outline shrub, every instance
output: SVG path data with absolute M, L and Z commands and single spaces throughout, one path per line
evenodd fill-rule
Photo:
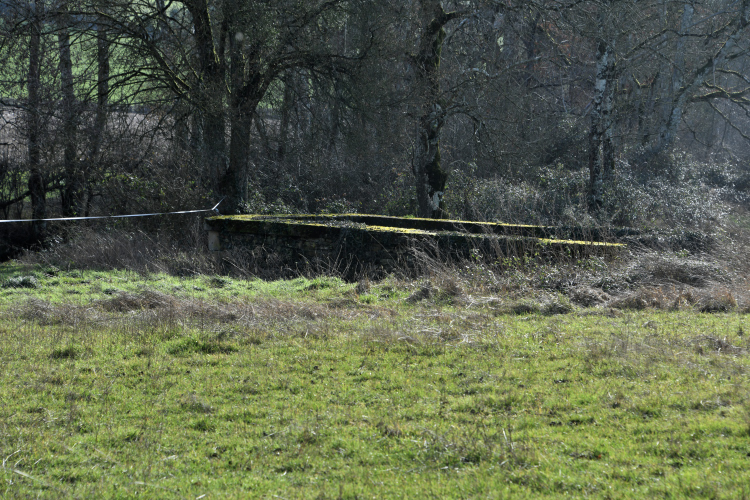
M 34 289 L 39 287 L 38 280 L 33 276 L 19 276 L 15 277 L 11 277 L 2 284 L 2 288 L 23 288 Z

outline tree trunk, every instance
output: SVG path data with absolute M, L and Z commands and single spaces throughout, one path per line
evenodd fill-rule
M 71 54 L 71 46 L 69 30 L 70 24 L 70 18 L 66 1 L 61 3 L 57 16 L 57 30 L 62 103 L 62 129 L 64 185 L 61 190 L 62 215 L 66 217 L 80 215 L 83 210 L 83 201 L 85 180 L 77 158 L 77 123 L 75 107 L 75 98 Z
M 107 30 L 101 25 L 97 27 L 97 102 L 91 146 L 90 151 L 90 160 L 95 161 L 98 156 L 107 122 L 107 109 L 109 93 L 110 63 L 110 45 Z
M 227 166 L 226 143 L 226 127 L 225 116 L 223 105 L 219 99 L 209 99 L 206 100 L 202 110 L 203 119 L 202 142 L 200 149 L 200 156 L 206 169 L 207 179 L 207 186 L 216 191 L 222 175 L 226 172 Z
M 242 45 L 242 37 L 236 37 L 234 28 L 229 27 L 228 34 L 230 61 L 230 119 L 231 130 L 230 137 L 228 167 L 221 177 L 219 188 L 225 199 L 222 205 L 222 212 L 234 214 L 243 212 L 248 198 L 248 171 L 250 151 L 250 135 L 253 117 L 257 107 L 267 87 L 266 80 L 260 72 L 254 58 L 246 59 Z M 249 80 L 245 78 L 247 65 L 249 65 Z
M 613 172 L 614 168 L 613 122 L 612 117 L 615 80 L 615 65 L 614 50 L 610 44 L 602 39 L 597 45 L 595 91 L 591 114 L 591 126 L 589 134 L 589 170 L 590 176 L 588 201 L 589 211 L 593 213 L 598 212 L 603 205 L 605 187 Z
M 226 141 L 226 127 L 224 107 L 224 103 L 227 91 L 224 79 L 224 66 L 221 58 L 224 54 L 218 54 L 215 48 L 214 36 L 212 31 L 209 7 L 206 0 L 195 0 L 185 3 L 193 19 L 195 50 L 197 54 L 202 78 L 197 91 L 196 100 L 199 104 L 199 110 L 202 117 L 202 140 L 200 148 L 200 158 L 205 167 L 206 185 L 217 192 L 222 177 L 227 170 Z
M 282 79 L 284 87 L 283 100 L 281 110 L 280 125 L 278 147 L 278 156 L 279 160 L 283 160 L 286 154 L 288 149 L 287 145 L 288 141 L 288 131 L 290 123 L 290 116 L 291 112 L 293 95 L 292 94 L 292 86 L 294 81 L 292 72 L 288 72 Z
M 329 120 L 330 126 L 330 131 L 327 150 L 328 154 L 328 158 L 331 162 L 335 159 L 336 149 L 340 133 L 341 117 L 341 105 L 343 98 L 340 85 L 338 81 L 334 80 L 332 83 L 333 89 L 333 101 L 330 106 Z
M 101 24 L 96 27 L 97 37 L 97 101 L 90 146 L 84 174 L 87 195 L 84 216 L 89 216 L 91 209 L 93 190 L 88 177 L 93 170 L 94 166 L 99 160 L 100 151 L 107 123 L 108 110 L 110 67 L 110 44 L 106 28 Z
M 432 109 L 425 112 L 419 120 L 419 135 L 417 139 L 414 170 L 416 178 L 418 216 L 429 218 L 443 218 L 444 203 L 443 197 L 448 174 L 442 169 L 440 151 L 440 136 L 444 121 L 444 111 L 439 103 L 435 102 Z
M 672 86 L 669 99 L 670 107 L 667 111 L 667 118 L 662 124 L 660 128 L 657 146 L 657 150 L 660 151 L 672 144 L 676 135 L 678 127 L 682 120 L 682 116 L 685 102 L 681 97 L 680 90 L 684 87 L 685 81 L 685 43 L 687 36 L 686 32 L 691 27 L 694 10 L 692 3 L 685 3 L 680 29 L 680 35 L 677 40 L 673 65 L 672 78 Z
M 44 3 L 37 1 L 32 8 L 34 9 L 29 25 L 29 67 L 27 87 L 28 91 L 28 127 L 27 131 L 29 172 L 28 187 L 31 199 L 33 220 L 46 218 L 46 193 L 44 177 L 41 169 L 40 140 L 41 125 L 40 116 L 40 71 L 41 27 L 40 10 L 44 9 Z M 46 222 L 32 222 L 32 228 L 33 238 L 39 242 L 43 239 L 46 228 Z
M 448 175 L 441 165 L 440 150 L 440 138 L 446 115 L 445 105 L 440 96 L 440 67 L 442 46 L 446 35 L 444 27 L 456 14 L 446 13 L 438 0 L 420 0 L 424 18 L 419 53 L 415 59 L 417 87 L 422 94 L 421 116 L 418 123 L 418 132 L 415 147 L 413 170 L 416 182 L 416 192 L 418 216 L 429 218 L 441 218 L 445 216 L 443 198 Z
M 201 145 L 203 142 L 203 118 L 199 110 L 193 109 L 190 118 L 191 124 L 190 128 L 189 145 L 190 149 L 194 152 L 199 152 L 201 149 Z
M 231 131 L 228 168 L 221 178 L 219 189 L 225 199 L 222 205 L 222 212 L 232 214 L 242 213 L 248 198 L 248 170 L 250 151 L 250 133 L 252 124 L 253 114 L 257 105 L 257 100 L 255 103 L 249 102 L 239 103 L 230 110 Z
M 541 11 L 534 12 L 525 12 L 525 16 L 529 17 L 522 41 L 525 49 L 525 54 L 526 58 L 524 82 L 527 89 L 531 88 L 535 73 L 534 69 L 535 63 L 535 59 L 538 54 L 539 35 L 544 32 L 540 29 Z

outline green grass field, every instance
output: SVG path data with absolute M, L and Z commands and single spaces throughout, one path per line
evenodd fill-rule
M 329 278 L 268 282 L 212 277 L 179 278 L 121 272 L 64 271 L 4 263 L 0 269 L 0 498 L 557 498 L 562 496 L 604 498 L 750 498 L 750 387 L 746 314 L 580 309 L 559 315 L 510 314 L 501 296 L 447 286 L 420 296 L 420 284 L 392 279 L 360 286 Z

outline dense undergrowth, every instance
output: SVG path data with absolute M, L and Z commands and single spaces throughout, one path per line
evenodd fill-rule
M 599 225 L 626 226 L 644 229 L 662 229 L 710 231 L 715 224 L 726 219 L 731 206 L 746 206 L 750 195 L 750 172 L 744 162 L 718 156 L 700 160 L 689 155 L 676 153 L 656 158 L 643 165 L 634 160 L 629 163 L 623 159 L 618 162 L 607 187 L 601 212 L 593 217 L 588 211 L 587 199 L 589 176 L 588 168 L 577 168 L 575 163 L 527 167 L 495 176 L 479 176 L 473 164 L 451 171 L 445 198 L 447 212 L 454 218 L 468 220 L 499 221 L 529 224 L 558 225 Z M 402 178 L 386 194 L 382 206 L 395 215 L 409 215 L 413 210 L 411 179 Z

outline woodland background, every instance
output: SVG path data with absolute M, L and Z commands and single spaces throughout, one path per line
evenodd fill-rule
M 647 227 L 709 229 L 728 210 L 745 208 L 750 190 L 749 131 L 750 0 L 467 0 L 273 0 L 127 0 L 1 0 L 0 5 L 0 218 L 19 218 L 121 214 L 211 207 L 223 196 L 222 213 L 354 212 L 551 224 L 587 224 Z M 45 222 L 22 226 L 6 224 L 0 230 L 10 249 L 49 238 Z

